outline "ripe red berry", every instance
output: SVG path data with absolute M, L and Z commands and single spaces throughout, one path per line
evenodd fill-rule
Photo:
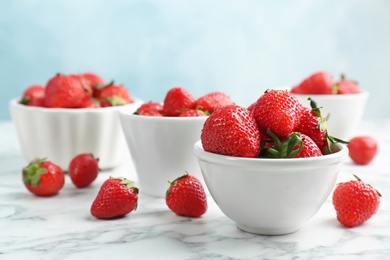
M 137 208 L 138 198 L 138 188 L 134 186 L 134 182 L 122 177 L 118 178 L 109 177 L 102 185 L 96 197 L 91 206 L 91 214 L 95 217 L 101 219 L 110 219 L 124 216 L 131 212 Z
M 216 110 L 221 107 L 222 107 L 235 104 L 233 102 L 227 94 L 220 92 L 211 92 L 201 97 L 196 100 L 196 108 L 200 110 L 206 111 L 210 114 L 211 114 Z
M 252 113 L 247 109 L 237 105 L 231 105 L 229 106 L 222 107 L 209 116 L 205 122 L 203 128 L 201 135 L 201 139 L 204 150 L 210 152 L 224 155 L 253 158 L 258 156 L 260 149 L 260 133 Z
M 342 224 L 347 227 L 354 227 L 360 225 L 372 217 L 377 211 L 379 207 L 380 201 L 380 195 L 374 188 L 360 180 L 356 175 L 357 180 L 352 180 L 348 182 L 342 183 L 339 184 L 334 191 L 332 201 L 337 214 L 337 220 Z
M 300 111 L 302 107 L 301 105 L 295 96 L 287 91 L 283 90 L 268 90 L 258 99 L 254 108 L 253 114 L 259 127 L 260 131 L 266 134 L 269 128 L 277 137 L 281 138 L 285 137 L 292 133 L 299 123 L 300 119 Z
M 163 110 L 163 114 L 166 116 L 178 116 L 182 111 L 190 109 L 195 109 L 196 101 L 192 94 L 186 89 L 181 87 L 176 87 L 171 89 L 167 92 L 167 93 L 164 99 Z
M 156 116 L 160 117 L 163 116 L 163 105 L 159 102 L 150 102 L 142 104 L 139 108 L 138 108 L 134 114 L 136 114 L 144 116 Z
M 23 181 L 27 189 L 34 194 L 38 196 L 51 196 L 56 194 L 63 188 L 65 181 L 64 173 L 62 169 L 57 165 L 52 162 L 45 159 L 37 159 L 30 162 L 28 166 L 24 167 L 22 171 L 23 175 Z
M 314 73 L 305 79 L 298 85 L 292 88 L 291 93 L 300 94 L 333 94 L 333 80 L 332 75 L 328 72 L 322 71 Z
M 72 182 L 78 188 L 82 188 L 88 186 L 97 178 L 99 170 L 98 163 L 98 158 L 95 158 L 92 154 L 88 153 L 82 153 L 84 154 L 79 154 L 72 159 L 69 165 L 68 172 Z
M 167 191 L 165 200 L 167 205 L 172 211 L 178 215 L 197 218 L 203 215 L 207 210 L 207 198 L 203 187 L 200 181 L 196 177 L 186 174 L 171 182 L 170 186 Z
M 350 140 L 350 144 L 347 145 L 347 146 L 349 150 L 349 155 L 352 160 L 357 164 L 362 165 L 366 165 L 370 163 L 375 157 L 377 153 L 378 148 L 378 144 L 376 140 L 372 137 L 367 135 L 363 135 L 361 136 L 357 136 L 351 139 Z

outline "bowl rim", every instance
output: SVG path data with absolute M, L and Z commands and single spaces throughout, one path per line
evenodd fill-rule
M 205 151 L 202 145 L 201 140 L 199 140 L 194 143 L 193 150 L 194 153 L 198 159 L 206 162 L 228 166 L 252 168 L 265 167 L 285 168 L 292 167 L 307 167 L 320 166 L 332 164 L 343 161 L 348 154 L 348 149 L 345 144 L 337 143 L 335 145 L 339 150 L 334 153 L 321 156 L 305 158 L 290 158 L 286 159 L 276 158 L 251 158 L 237 157 L 222 155 Z
M 299 97 L 313 97 L 325 99 L 341 99 L 360 98 L 365 98 L 369 97 L 370 94 L 367 90 L 363 89 L 362 88 L 360 93 L 348 94 L 306 94 L 292 93 L 290 92 L 291 90 L 292 87 L 285 86 L 285 87 L 276 88 L 276 89 L 281 90 L 286 90 L 288 91 L 292 94 Z
M 125 105 L 119 106 L 104 107 L 94 108 L 53 108 L 34 106 L 30 106 L 24 105 L 19 103 L 20 99 L 19 96 L 18 98 L 14 98 L 9 101 L 9 106 L 17 109 L 22 110 L 34 112 L 51 113 L 81 113 L 79 112 L 94 113 L 105 112 L 116 111 L 124 108 L 125 107 L 132 107 L 135 105 L 139 105 L 143 102 L 141 99 L 137 98 L 133 98 L 134 102 Z
M 195 116 L 189 117 L 169 116 L 148 116 L 138 115 L 131 113 L 129 114 L 126 108 L 123 108 L 118 111 L 120 117 L 124 119 L 126 118 L 130 118 L 132 120 L 142 121 L 157 122 L 164 122 L 181 121 L 179 122 L 188 121 L 204 121 L 210 116 Z

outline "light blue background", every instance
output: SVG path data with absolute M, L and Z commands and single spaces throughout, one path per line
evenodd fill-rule
M 45 84 L 56 72 L 73 73 L 91 71 L 100 74 L 107 81 L 114 79 L 118 83 L 124 83 L 133 96 L 146 100 L 162 101 L 167 90 L 174 86 L 184 86 L 197 97 L 209 92 L 219 90 L 229 94 L 237 104 L 248 105 L 257 99 L 265 89 L 295 84 L 313 72 L 326 69 L 337 78 L 341 72 L 360 82 L 361 86 L 372 92 L 364 118 L 388 118 L 390 88 L 390 1 L 383 0 L 311 1 L 306 0 L 288 1 L 214 1 L 84 0 L 56 0 L 17 0 L 11 1 L 0 1 L 0 71 L 1 105 L 0 120 L 9 120 L 8 100 L 21 94 L 26 87 L 34 83 Z

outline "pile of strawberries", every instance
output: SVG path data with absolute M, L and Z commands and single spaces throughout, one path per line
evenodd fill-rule
M 23 93 L 20 103 L 29 106 L 35 106 L 51 108 L 94 108 L 125 105 L 134 102 L 128 90 L 122 85 L 118 85 L 113 83 L 106 84 L 100 76 L 94 73 L 84 73 L 82 74 L 70 74 L 72 75 L 57 74 L 49 79 L 46 85 L 30 85 Z
M 164 116 L 173 117 L 207 116 L 211 114 L 219 108 L 233 104 L 233 102 L 227 94 L 220 92 L 211 92 L 197 99 L 186 89 L 182 87 L 174 87 L 167 92 L 163 103 L 157 102 L 149 102 L 142 105 L 138 108 L 134 114 L 145 116 L 151 116 L 160 117 Z
M 294 95 L 285 90 L 268 90 L 255 102 L 247 108 L 236 105 L 232 105 L 221 108 L 213 113 L 205 122 L 201 136 L 203 148 L 207 151 L 224 155 L 253 158 L 258 157 L 287 158 L 296 158 L 320 156 L 326 153 L 330 153 L 330 144 L 341 140 L 332 137 L 328 135 L 326 124 L 328 118 L 322 118 L 320 111 L 312 100 L 312 109 L 310 109 L 302 106 Z
M 348 79 L 342 74 L 339 80 L 334 83 L 331 73 L 324 71 L 319 71 L 309 76 L 296 86 L 291 89 L 291 92 L 297 94 L 354 94 L 362 92 L 359 86 L 358 82 Z

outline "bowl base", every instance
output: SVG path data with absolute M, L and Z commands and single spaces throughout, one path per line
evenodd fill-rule
M 254 234 L 268 236 L 272 236 L 285 235 L 293 233 L 297 231 L 298 231 L 299 227 L 283 228 L 269 228 L 255 227 L 251 227 L 244 225 L 240 224 L 236 224 L 239 229 L 246 232 Z

